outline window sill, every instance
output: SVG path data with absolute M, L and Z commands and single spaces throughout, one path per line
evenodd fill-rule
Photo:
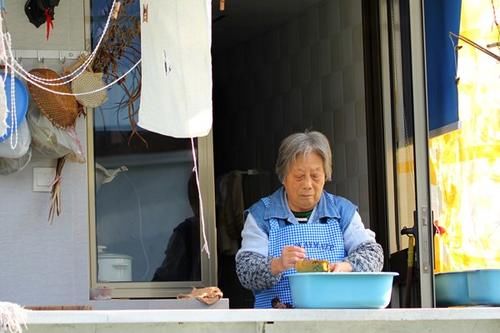
M 229 309 L 229 299 L 224 298 L 212 305 L 206 305 L 195 299 L 189 300 L 165 299 L 146 299 L 142 300 L 136 299 L 124 299 L 102 300 L 92 300 L 88 303 L 92 308 L 94 310 L 150 310 L 157 309 L 170 310 L 177 309 L 175 310 L 184 309 L 184 310 L 191 309 Z

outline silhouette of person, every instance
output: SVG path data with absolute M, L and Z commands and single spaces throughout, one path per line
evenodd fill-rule
M 160 266 L 155 272 L 152 281 L 197 281 L 201 280 L 200 245 L 199 208 L 198 190 L 194 173 L 192 173 L 188 182 L 188 197 L 194 216 L 189 217 L 175 227 L 168 243 L 165 253 L 165 258 Z

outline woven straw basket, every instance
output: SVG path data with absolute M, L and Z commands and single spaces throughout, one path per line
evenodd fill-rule
M 86 70 L 78 77 L 72 82 L 72 89 L 75 94 L 88 92 L 97 90 L 103 88 L 104 84 L 102 79 L 103 73 L 96 73 Z M 86 107 L 92 108 L 96 108 L 103 104 L 107 99 L 107 94 L 106 90 L 103 90 L 90 94 L 76 96 L 77 101 L 82 105 Z
M 43 114 L 56 126 L 62 128 L 66 128 L 74 126 L 77 117 L 79 112 L 77 102 L 74 96 L 64 95 L 60 95 L 46 91 L 28 82 L 28 88 L 33 99 Z M 58 74 L 52 70 L 45 68 L 38 68 L 30 71 L 30 73 L 38 77 L 48 79 L 57 79 L 61 77 Z M 43 86 L 55 91 L 67 93 L 71 93 L 71 88 L 67 85 L 49 86 L 43 85 Z

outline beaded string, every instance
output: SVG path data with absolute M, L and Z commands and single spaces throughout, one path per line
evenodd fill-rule
M 30 73 L 23 68 L 21 64 L 18 63 L 12 53 L 13 52 L 9 52 L 9 56 L 11 57 L 12 61 L 14 67 L 24 74 L 23 78 L 27 80 L 26 76 L 30 78 L 29 83 L 35 81 L 41 83 L 45 85 L 54 86 L 64 85 L 74 80 L 82 74 L 93 60 L 98 51 L 105 36 L 107 32 L 109 27 L 113 12 L 113 8 L 118 5 L 116 1 L 117 0 L 113 0 L 103 31 L 96 46 L 93 51 L 85 61 L 76 69 L 72 72 L 66 75 L 59 78 L 50 79 L 39 77 Z M 10 33 L 5 33 L 5 34 L 10 42 Z M 10 43 L 9 41 L 8 47 L 10 48 Z M 55 80 L 58 83 L 54 83 Z M 16 71 L 18 74 L 20 73 Z M 65 79 L 70 78 L 67 80 Z
M 115 9 L 120 7 L 120 1 L 113 0 L 103 31 L 96 46 L 93 51 L 81 65 L 72 72 L 62 77 L 51 79 L 39 77 L 30 73 L 21 66 L 16 60 L 13 54 L 12 47 L 12 40 L 9 32 L 4 32 L 4 25 L 3 18 L 5 10 L 2 2 L 0 2 L 0 8 L 1 12 L 0 19 L 0 60 L 6 67 L 6 73 L 10 73 L 10 81 L 11 85 L 10 94 L 11 99 L 10 104 L 10 111 L 8 107 L 6 117 L 11 113 L 10 126 L 11 130 L 10 145 L 12 149 L 16 149 L 18 142 L 18 127 L 17 110 L 15 100 L 15 74 L 17 74 L 25 80 L 45 91 L 56 94 L 61 95 L 77 96 L 93 94 L 107 89 L 121 80 L 126 76 L 140 64 L 141 60 L 135 63 L 131 68 L 118 78 L 105 86 L 95 90 L 79 93 L 69 93 L 61 92 L 50 89 L 44 86 L 58 86 L 68 84 L 83 74 L 88 66 L 94 59 L 109 28 L 110 22 L 115 13 Z

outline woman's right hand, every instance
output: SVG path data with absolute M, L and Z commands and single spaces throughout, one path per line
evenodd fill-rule
M 304 248 L 296 246 L 285 246 L 282 250 L 280 257 L 274 259 L 271 263 L 271 271 L 274 276 L 290 268 L 294 268 L 296 263 L 306 258 L 306 252 Z

